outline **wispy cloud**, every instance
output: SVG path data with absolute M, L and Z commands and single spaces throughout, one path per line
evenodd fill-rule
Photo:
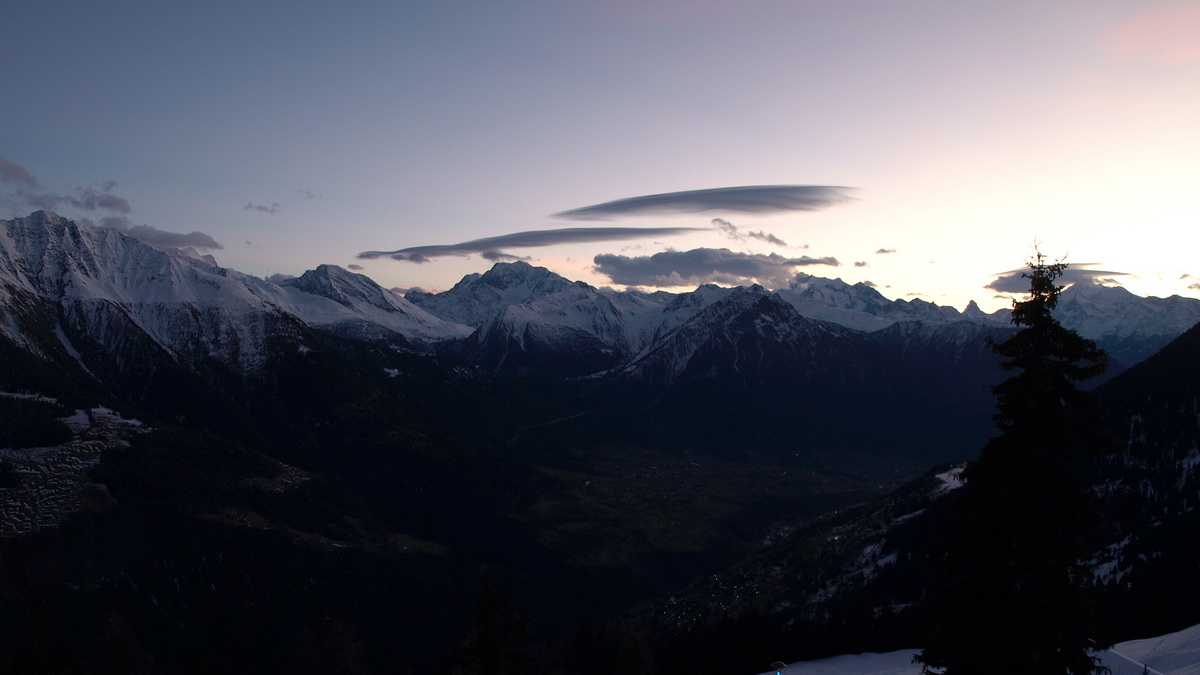
M 247 202 L 242 209 L 250 212 L 250 210 L 257 211 L 269 214 L 274 214 L 279 212 L 284 207 L 278 203 L 273 203 L 269 206 Z
M 297 190 L 297 194 L 299 194 L 303 199 L 308 200 L 312 200 L 321 199 L 320 195 L 316 193 L 310 189 L 303 189 Z
M 875 251 L 875 253 L 881 255 L 897 253 L 897 249 L 880 248 Z
M 1095 284 L 1103 280 L 1114 281 L 1106 277 L 1126 276 L 1130 273 L 1116 271 L 1094 270 L 1084 268 L 1099 263 L 1073 263 L 1064 270 L 1062 276 L 1058 281 L 1061 285 L 1084 284 Z M 1029 279 L 1025 275 L 1030 271 L 1026 268 L 1002 273 L 992 282 L 983 287 L 1003 293 L 1024 293 L 1029 291 L 1030 285 Z
M 687 251 L 666 251 L 647 256 L 632 257 L 612 254 L 601 254 L 594 257 L 595 271 L 612 279 L 613 283 L 632 286 L 664 287 L 691 286 L 706 283 L 736 284 L 758 283 L 770 288 L 784 287 L 795 274 L 795 268 L 813 265 L 838 266 L 839 262 L 834 257 L 814 258 L 807 256 L 791 258 L 772 253 L 768 255 L 735 252 L 728 249 L 699 248 Z
M 11 183 L 31 189 L 38 189 L 39 185 L 37 179 L 24 168 L 0 156 L 0 182 Z
M 73 187 L 64 193 L 45 189 L 33 175 L 23 167 L 0 156 L 0 182 L 16 186 L 15 191 L 0 196 L 9 208 L 15 210 L 26 208 L 56 210 L 65 207 L 88 212 L 105 211 L 124 214 L 132 210 L 129 201 L 113 192 L 118 186 L 115 181 L 111 180 L 85 187 Z
M 129 201 L 114 192 L 119 185 L 113 179 L 85 187 L 74 187 L 64 192 L 47 189 L 26 169 L 0 156 L 0 182 L 19 186 L 15 192 L 0 195 L 0 203 L 12 210 L 23 208 L 54 210 L 66 208 L 89 213 L 106 212 L 112 214 L 100 218 L 98 223 L 87 217 L 76 217 L 78 221 L 88 225 L 115 229 L 152 245 L 180 248 L 221 249 L 222 245 L 210 236 L 198 231 L 187 233 L 168 232 L 145 224 L 134 224 L 127 215 L 133 211 Z
M 782 247 L 787 247 L 787 243 L 774 235 L 761 231 L 744 231 L 726 219 L 720 218 L 714 218 L 711 222 L 712 225 L 731 239 L 744 242 L 752 239 L 761 241 Z
M 60 202 L 87 211 L 105 210 L 123 214 L 133 211 L 127 199 L 111 193 L 118 186 L 115 181 L 110 180 L 98 186 L 90 186 L 86 188 L 75 188 L 72 193 L 54 197 Z
M 135 225 L 127 217 L 121 216 L 105 217 L 97 224 L 101 227 L 106 227 L 120 231 L 151 245 L 178 248 L 193 247 L 199 249 L 221 249 L 224 247 L 209 235 L 198 231 L 193 231 L 189 233 L 178 233 L 161 230 L 145 224 Z
M 621 199 L 556 213 L 554 217 L 584 220 L 605 220 L 620 216 L 692 213 L 715 211 L 746 213 L 766 213 L 788 211 L 816 211 L 851 200 L 848 194 L 853 188 L 833 186 L 763 185 L 755 186 L 727 187 L 657 194 Z
M 518 258 L 501 250 L 511 248 L 527 248 L 566 244 L 629 240 L 682 234 L 690 232 L 705 231 L 700 228 L 637 228 L 610 227 L 606 228 L 567 228 L 520 232 L 478 239 L 455 244 L 411 247 L 392 251 L 368 251 L 359 253 L 357 257 L 362 259 L 389 258 L 400 261 L 425 262 L 432 258 L 446 256 L 465 256 L 471 254 L 480 254 L 489 260 L 509 260 Z

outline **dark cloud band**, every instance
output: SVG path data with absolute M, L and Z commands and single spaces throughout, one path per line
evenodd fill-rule
M 1097 263 L 1074 263 L 1065 269 L 1059 281 L 1062 285 L 1071 285 L 1076 283 L 1087 284 L 1096 284 L 1100 278 L 1120 276 L 1126 276 L 1130 273 L 1115 271 L 1094 270 L 1081 268 Z M 1028 268 L 1001 273 L 995 280 L 984 287 L 1002 293 L 1024 293 L 1029 291 L 1030 285 L 1029 279 L 1025 275 L 1029 273 Z
M 839 262 L 833 257 L 815 258 L 807 256 L 791 258 L 774 253 L 767 255 L 735 252 L 728 249 L 715 249 L 702 248 L 686 251 L 667 251 L 648 256 L 633 257 L 610 254 L 597 255 L 594 259 L 595 270 L 611 279 L 614 283 L 631 286 L 665 287 L 692 286 L 706 283 L 739 284 L 758 283 L 770 288 L 784 287 L 794 275 L 796 267 L 815 265 L 838 266 Z
M 283 207 L 280 203 L 273 203 L 269 206 L 260 204 L 255 204 L 248 202 L 244 205 L 243 210 L 250 210 L 257 211 L 269 214 L 274 214 L 279 212 Z
M 36 190 L 39 186 L 37 179 L 24 168 L 7 160 L 2 156 L 0 156 L 0 182 L 12 183 Z
M 0 204 L 11 210 L 28 207 L 53 211 L 61 207 L 65 207 L 87 212 L 105 211 L 120 215 L 111 215 L 100 218 L 99 226 L 114 229 L 153 245 L 181 248 L 192 247 L 203 249 L 222 249 L 221 244 L 203 232 L 179 233 L 164 231 L 145 224 L 136 225 L 125 215 L 133 211 L 128 200 L 114 193 L 118 185 L 113 179 L 86 187 L 75 187 L 65 193 L 49 191 L 43 188 L 35 177 L 24 168 L 11 162 L 0 156 L 0 183 L 10 183 L 18 186 L 14 194 L 0 196 Z M 77 218 L 81 222 L 93 226 L 97 225 L 91 218 Z
M 501 250 L 508 248 L 527 248 L 566 244 L 630 240 L 675 235 L 706 230 L 699 228 L 631 228 L 612 227 L 608 228 L 568 228 L 521 232 L 478 239 L 456 244 L 411 247 L 394 251 L 370 251 L 359 253 L 357 258 L 370 259 L 386 257 L 401 261 L 424 262 L 434 257 L 482 254 L 490 260 L 517 259 Z
M 622 199 L 556 213 L 555 217 L 584 220 L 600 220 L 623 216 L 717 211 L 747 213 L 765 213 L 787 211 L 812 211 L 821 210 L 849 200 L 848 192 L 853 188 L 830 186 L 777 185 L 729 187 L 657 194 Z
M 40 191 L 32 192 L 21 189 L 17 191 L 17 199 L 29 206 L 39 209 L 54 210 L 64 206 L 90 212 L 95 211 L 108 211 L 118 213 L 128 213 L 132 210 L 128 201 L 124 198 L 111 193 L 116 184 L 110 181 L 98 187 L 76 188 L 70 193 L 65 194 Z
M 199 249 L 221 249 L 224 247 L 209 235 L 198 231 L 187 233 L 178 233 L 161 230 L 145 224 L 135 225 L 127 218 L 123 216 L 101 218 L 100 226 L 117 230 L 152 245 L 179 248 L 193 247 Z
M 107 211 L 124 214 L 131 212 L 131 207 L 127 199 L 112 193 L 118 184 L 112 180 L 86 187 L 76 187 L 67 193 L 57 193 L 44 190 L 37 179 L 27 169 L 0 156 L 0 183 L 17 185 L 15 192 L 0 197 L 8 207 L 14 209 L 23 206 L 43 210 L 55 210 L 63 206 L 90 212 L 95 211 Z

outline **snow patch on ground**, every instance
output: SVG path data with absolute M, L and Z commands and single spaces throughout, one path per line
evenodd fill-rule
M 72 431 L 72 439 L 62 445 L 36 448 L 0 449 L 0 457 L 12 465 L 16 478 L 15 484 L 0 489 L 0 537 L 13 537 L 57 526 L 76 513 L 104 508 L 114 503 L 105 486 L 93 483 L 89 476 L 106 449 L 129 446 L 128 436 L 141 430 L 142 423 L 133 419 L 125 419 L 109 408 L 96 407 L 89 411 L 76 410 L 74 414 L 60 420 Z
M 1180 465 L 1185 469 L 1189 470 L 1193 469 L 1200 464 L 1200 449 L 1193 448 L 1186 457 L 1181 460 Z
M 34 401 L 53 404 L 57 403 L 57 399 L 38 394 L 27 394 L 11 392 L 0 392 L 0 397 Z
M 844 675 L 918 675 L 921 671 L 921 666 L 912 664 L 912 657 L 920 650 L 915 648 L 882 654 L 870 653 L 838 656 L 819 660 L 794 663 L 784 668 L 764 672 L 762 675 Z
M 1102 661 L 1112 669 L 1114 675 L 1138 675 L 1143 672 L 1142 665 L 1148 667 L 1147 673 L 1166 675 L 1194 675 L 1200 672 L 1200 624 L 1178 632 L 1156 637 L 1128 641 L 1116 645 L 1108 652 L 1102 654 Z
M 964 484 L 961 475 L 965 467 L 963 466 L 957 466 L 949 470 L 938 474 L 935 477 L 941 482 L 934 491 L 932 495 L 940 495 L 960 487 Z
M 1109 667 L 1114 675 L 1195 675 L 1200 672 L 1200 624 L 1169 635 L 1123 642 L 1098 654 L 1103 665 Z M 912 663 L 912 658 L 920 649 L 912 648 L 881 654 L 871 653 L 838 656 L 819 660 L 798 662 L 776 670 L 765 671 L 761 675 L 864 675 L 919 675 L 922 666 Z
M 1092 572 L 1094 584 L 1119 582 L 1123 576 L 1130 571 L 1128 567 L 1122 569 L 1120 564 L 1124 550 L 1132 541 L 1132 536 L 1127 536 L 1122 540 L 1106 547 L 1096 557 L 1086 563 Z

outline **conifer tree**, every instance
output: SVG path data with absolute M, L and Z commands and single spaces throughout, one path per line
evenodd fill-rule
M 527 633 L 529 618 L 521 615 L 512 605 L 509 598 L 497 592 L 490 573 L 485 573 L 482 581 L 476 606 L 477 614 L 471 634 L 451 655 L 446 671 L 451 675 L 534 675 L 542 670 L 533 653 L 533 641 Z
M 1030 280 L 1029 299 L 1013 303 L 1012 323 L 1020 329 L 1009 340 L 991 346 L 1002 359 L 1002 367 L 1016 373 L 993 390 L 997 397 L 996 421 L 999 432 L 961 474 L 965 483 L 954 510 L 952 524 L 939 552 L 943 586 L 933 596 L 933 618 L 925 649 L 913 659 L 924 665 L 923 672 L 950 675 L 986 675 L 992 673 L 1060 674 L 1081 675 L 1106 671 L 1089 653 L 1090 611 L 1078 561 L 1084 552 L 1085 538 L 1095 519 L 1092 501 L 1075 474 L 1076 459 L 1105 446 L 1091 398 L 1076 388 L 1076 383 L 1104 372 L 1107 355 L 1092 342 L 1063 327 L 1051 315 L 1063 287 L 1055 283 L 1067 266 L 1060 261 L 1051 264 L 1037 251 L 1024 276 Z

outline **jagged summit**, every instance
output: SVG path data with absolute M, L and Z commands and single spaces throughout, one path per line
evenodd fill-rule
M 963 315 L 968 318 L 979 319 L 989 316 L 984 312 L 974 300 L 970 300 L 963 311 Z
M 831 359 L 819 364 L 815 355 L 832 353 L 830 340 L 847 339 L 856 332 L 835 324 L 803 316 L 777 293 L 754 285 L 732 289 L 724 296 L 705 306 L 647 347 L 622 369 L 622 376 L 671 382 L 685 377 L 735 376 L 739 379 L 775 379 L 796 375 L 808 367 L 838 368 L 841 360 Z
M 389 293 L 363 275 L 356 274 L 336 265 L 322 264 L 311 270 L 305 272 L 300 276 L 280 282 L 280 286 L 295 288 L 304 292 L 329 298 L 349 307 L 353 305 L 354 301 L 365 302 L 380 308 L 385 309 L 389 307 L 385 294 Z
M 0 274 L 16 287 L 62 297 L 105 299 L 124 302 L 146 302 L 187 293 L 190 300 L 210 299 L 224 291 L 218 286 L 191 286 L 188 279 L 205 273 L 209 265 L 195 258 L 173 255 L 113 229 L 92 227 L 78 224 L 49 211 L 38 211 L 27 217 L 4 221 L 3 256 L 0 260 Z
M 1063 325 L 1095 341 L 1111 355 L 1127 365 L 1140 361 L 1164 346 L 1177 336 L 1200 322 L 1200 300 L 1175 296 L 1165 298 L 1137 296 L 1123 287 L 1076 283 L 1065 289 L 1060 296 L 1054 315 Z
M 380 286 L 367 276 L 355 273 L 335 265 L 324 264 L 295 278 L 286 280 L 279 285 L 289 296 L 279 301 L 290 311 L 312 325 L 363 339 L 382 339 L 390 332 L 423 344 L 463 337 L 472 331 L 469 327 L 446 321 L 413 304 L 403 297 Z
M 303 324 L 269 301 L 265 282 L 171 250 L 159 249 L 116 230 L 76 223 L 44 210 L 27 217 L 1 222 L 0 233 L 0 295 L 3 311 L 0 329 L 14 341 L 36 354 L 47 355 L 65 349 L 87 370 L 99 369 L 102 362 L 113 361 L 105 368 L 116 368 L 124 359 L 147 360 L 146 350 L 161 350 L 178 362 L 217 361 L 242 372 L 261 368 L 267 357 L 269 343 L 295 338 Z
M 486 272 L 479 276 L 478 280 L 484 284 L 499 289 L 505 289 L 520 286 L 536 289 L 549 287 L 556 288 L 564 283 L 569 284 L 573 283 L 543 267 L 534 266 L 524 261 L 499 262 Z
M 212 258 L 169 248 L 157 248 L 117 230 L 76 223 L 46 210 L 0 224 L 0 333 L 41 356 L 63 348 L 70 354 L 91 353 L 84 345 L 97 345 L 114 358 L 136 358 L 139 350 L 160 349 L 177 362 L 215 361 L 242 373 L 262 368 L 273 345 L 296 341 L 305 326 L 334 327 L 353 322 L 370 326 L 370 335 L 385 332 L 420 340 L 440 340 L 469 334 L 470 328 L 448 323 L 379 288 L 371 279 L 327 265 L 283 287 L 215 264 Z M 79 355 L 80 365 L 93 368 Z M 32 326 L 45 326 L 50 330 L 33 330 Z
M 758 286 L 730 288 L 706 284 L 689 293 L 653 293 L 592 287 L 522 261 L 497 263 L 485 273 L 467 275 L 449 291 L 435 294 L 412 290 L 405 297 L 384 289 L 369 278 L 334 265 L 321 265 L 279 285 L 217 265 L 215 259 L 191 251 L 154 247 L 116 230 L 75 223 L 46 210 L 5 222 L 0 230 L 0 281 L 10 301 L 0 305 L 0 331 L 19 344 L 29 344 L 21 313 L 42 312 L 49 327 L 63 320 L 75 323 L 70 330 L 103 335 L 127 323 L 180 360 L 200 355 L 250 371 L 262 364 L 264 349 L 277 330 L 293 336 L 304 324 L 357 339 L 450 352 L 481 365 L 519 364 L 523 373 L 553 362 L 550 372 L 582 376 L 617 372 L 673 340 L 678 351 L 685 326 L 696 336 L 703 332 L 696 322 L 719 321 L 717 305 L 728 311 L 751 298 L 774 298 L 758 310 L 766 322 L 774 303 L 786 303 L 798 317 L 830 323 L 886 342 L 907 355 L 913 345 L 941 345 L 967 353 L 978 336 L 1009 328 L 1007 310 L 987 315 L 973 302 L 962 311 L 921 300 L 889 300 L 870 285 L 798 273 L 787 288 L 771 293 Z M 1200 301 L 1188 298 L 1140 298 L 1121 288 L 1077 284 L 1063 292 L 1057 313 L 1060 322 L 1099 343 L 1126 366 L 1140 360 L 1200 320 Z M 799 324 L 789 319 L 777 327 L 800 331 Z M 126 339 L 112 335 L 98 338 L 103 345 Z M 65 337 L 59 340 L 71 351 L 77 346 Z
M 870 285 L 862 282 L 851 285 L 839 279 L 828 279 L 801 273 L 794 278 L 788 288 L 779 290 L 780 295 L 804 315 L 829 321 L 858 330 L 871 332 L 885 329 L 897 322 L 919 321 L 928 324 L 955 322 L 963 320 L 980 321 L 997 320 L 994 315 L 985 314 L 976 306 L 973 314 L 960 313 L 954 309 L 918 299 L 908 300 L 889 300 Z
M 467 275 L 450 290 L 437 294 L 415 291 L 411 291 L 405 296 L 407 300 L 446 320 L 475 327 L 479 327 L 506 306 L 522 304 L 571 287 L 583 283 L 570 281 L 545 268 L 533 266 L 523 261 L 497 263 L 485 273 Z
M 796 295 L 804 298 L 823 301 L 827 304 L 850 308 L 866 308 L 885 305 L 890 302 L 870 285 L 860 282 L 852 285 L 845 282 L 840 278 L 832 279 L 818 277 L 804 273 L 799 273 L 790 282 L 787 290 Z

